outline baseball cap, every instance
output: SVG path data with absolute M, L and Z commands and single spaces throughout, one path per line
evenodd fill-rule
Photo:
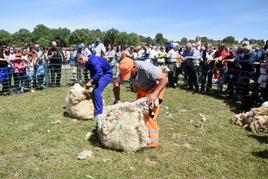
M 123 80 L 129 80 L 129 79 L 131 75 L 131 71 L 134 65 L 133 62 L 134 61 L 130 58 L 126 57 L 122 59 L 119 65 L 119 69 Z
M 79 43 L 77 46 L 77 48 L 84 48 L 84 44 L 83 43 Z

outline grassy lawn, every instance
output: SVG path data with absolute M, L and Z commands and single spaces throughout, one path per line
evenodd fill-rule
M 228 119 L 234 115 L 235 106 L 223 100 L 198 94 L 194 94 L 181 89 L 167 89 L 159 118 L 159 122 L 161 129 L 161 144 L 159 148 L 136 153 L 130 153 L 118 152 L 98 147 L 94 142 L 85 141 L 84 137 L 87 132 L 94 130 L 95 124 L 91 121 L 77 121 L 63 117 L 64 97 L 69 89 L 62 87 L 18 95 L 14 95 L 0 98 L 0 178 L 129 178 L 268 178 L 268 157 L 264 155 L 268 149 L 268 136 L 263 134 L 254 134 L 243 129 L 228 123 Z M 93 151 L 92 157 L 82 161 L 76 159 L 77 155 L 84 149 Z M 111 85 L 104 93 L 106 104 L 112 104 L 113 98 Z M 135 95 L 123 87 L 122 99 L 132 101 Z M 169 111 L 173 117 L 166 115 L 167 106 Z M 50 124 L 57 120 L 61 120 L 59 124 Z M 202 121 L 202 115 L 207 119 Z

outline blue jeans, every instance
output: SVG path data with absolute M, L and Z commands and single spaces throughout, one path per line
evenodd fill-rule
M 107 73 L 109 74 L 104 74 L 98 81 L 97 83 L 96 81 L 96 85 L 93 91 L 94 101 L 94 116 L 96 116 L 100 114 L 102 114 L 103 110 L 103 100 L 102 93 L 105 87 L 110 83 L 111 83 L 112 79 L 112 73 Z

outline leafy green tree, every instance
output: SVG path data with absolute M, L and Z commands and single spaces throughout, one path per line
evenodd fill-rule
M 145 38 L 145 43 L 152 45 L 156 45 L 156 41 L 155 43 L 154 39 L 152 39 L 152 38 L 148 36 L 148 37 Z
M 105 45 L 108 45 L 109 43 L 111 44 L 115 44 L 115 40 L 117 37 L 119 33 L 120 32 L 116 29 L 112 28 L 112 29 L 107 30 L 104 37 L 104 41 L 103 41 Z
M 188 39 L 185 37 L 183 37 L 180 41 L 181 46 L 182 45 L 186 45 L 188 43 Z
M 228 36 L 226 37 L 221 41 L 224 43 L 229 45 L 237 43 L 236 42 L 236 41 L 234 37 L 232 36 Z
M 51 43 L 51 41 L 44 37 L 39 38 L 36 42 L 38 44 L 42 47 L 49 47 Z M 59 44 L 58 46 L 60 46 Z
M 95 37 L 94 38 L 93 42 L 90 43 L 96 42 L 95 41 L 97 37 L 98 37 L 102 43 L 104 41 L 105 33 L 106 32 L 103 32 L 99 29 L 95 29 L 90 31 L 94 34 L 91 34 Z
M 164 38 L 162 33 L 157 33 L 155 37 L 155 42 L 160 45 L 163 45 L 168 42 L 168 40 Z
M 115 40 L 115 44 L 118 45 L 128 45 L 128 36 L 127 32 L 120 32 L 116 38 Z
M 28 43 L 31 42 L 31 32 L 28 30 L 24 28 L 19 29 L 18 31 L 13 34 L 12 34 L 14 41 L 15 45 L 21 47 L 22 47 L 26 44 L 24 43 Z
M 251 39 L 249 40 L 250 44 L 254 44 L 258 42 L 257 41 L 256 39 Z
M 38 24 L 40 25 L 37 25 L 34 29 L 32 33 L 32 37 L 31 35 L 32 41 L 33 43 L 37 43 L 37 39 L 38 40 L 42 38 L 47 40 L 51 42 L 51 41 L 55 39 L 53 39 L 53 34 L 51 30 L 49 28 L 42 24 Z
M 260 47 L 263 47 L 265 45 L 265 41 L 263 40 L 257 40 L 256 44 Z
M 75 44 L 75 45 L 79 43 L 83 43 L 86 44 L 86 45 L 95 41 L 95 38 L 93 34 L 90 30 L 86 29 L 79 29 L 75 30 L 75 31 L 71 33 L 69 40 L 70 44 Z
M 59 47 L 65 47 L 70 45 L 69 42 L 69 38 L 71 33 L 69 29 L 65 28 L 59 28 L 57 29 L 51 29 L 53 36 L 53 38 L 57 43 Z
M 201 43 L 204 44 L 208 44 L 209 43 L 209 39 L 206 37 L 202 37 L 201 39 Z
M 129 34 L 128 35 L 128 45 L 137 46 L 140 42 L 139 36 L 135 33 L 131 33 Z
M 0 30 L 0 41 L 7 44 L 11 45 L 13 40 L 12 35 L 8 32 L 4 30 Z

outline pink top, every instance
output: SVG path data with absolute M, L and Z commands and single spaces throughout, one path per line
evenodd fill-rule
M 14 73 L 23 73 L 24 69 L 18 69 L 23 66 L 24 66 L 24 64 L 23 60 L 14 60 L 13 63 L 14 69 Z

